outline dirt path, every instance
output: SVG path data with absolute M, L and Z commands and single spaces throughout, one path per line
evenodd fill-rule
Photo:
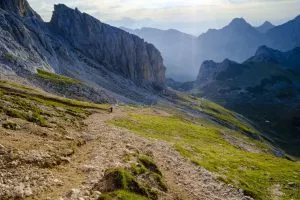
M 160 141 L 146 139 L 136 135 L 125 129 L 106 124 L 106 121 L 110 120 L 116 117 L 122 117 L 126 115 L 120 109 L 116 108 L 113 113 L 97 113 L 90 116 L 85 122 L 87 126 L 83 132 L 74 134 L 81 134 L 81 137 L 85 139 L 86 144 L 79 148 L 71 159 L 70 164 L 60 166 L 51 171 L 57 184 L 53 186 L 51 193 L 47 192 L 46 195 L 40 196 L 40 199 L 51 199 L 89 200 L 96 199 L 99 193 L 98 191 L 93 191 L 93 185 L 98 182 L 103 178 L 105 170 L 113 167 L 126 166 L 125 158 L 129 153 L 140 152 L 153 155 L 155 161 L 160 168 L 170 189 L 167 195 L 160 198 L 165 199 L 170 199 L 211 200 L 221 200 L 232 199 L 237 200 L 246 199 L 239 190 L 231 186 L 225 184 L 217 180 L 216 176 L 212 173 L 195 165 L 184 158 L 167 143 Z

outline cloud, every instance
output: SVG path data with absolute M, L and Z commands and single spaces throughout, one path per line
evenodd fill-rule
M 184 31 L 192 28 L 197 29 L 197 25 L 200 32 L 205 31 L 206 27 L 217 28 L 224 25 L 234 17 L 243 17 L 251 23 L 257 25 L 266 20 L 268 20 L 276 24 L 288 19 L 292 18 L 299 14 L 300 0 L 150 0 L 152 1 L 144 0 L 28 0 L 32 6 L 47 22 L 51 17 L 53 8 L 53 4 L 63 3 L 70 7 L 75 8 L 92 15 L 101 20 L 116 25 L 130 26 L 130 28 L 141 26 L 154 26 L 158 28 L 165 27 L 169 24 L 170 28 L 176 28 Z

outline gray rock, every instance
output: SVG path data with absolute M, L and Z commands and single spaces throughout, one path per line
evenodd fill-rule
M 0 0 L 0 8 L 7 11 L 11 12 L 18 15 L 22 17 L 33 17 L 39 20 L 42 20 L 40 16 L 32 9 L 26 0 Z
M 6 153 L 7 152 L 5 147 L 4 146 L 0 144 L 0 155 L 2 155 Z
M 10 1 L 0 0 L 0 74 L 9 74 L 13 73 L 28 79 L 36 85 L 45 89 L 45 90 L 69 97 L 83 99 L 90 99 L 96 102 L 112 102 L 105 99 L 112 99 L 116 98 L 124 102 L 136 102 L 151 103 L 155 102 L 157 97 L 152 94 L 165 88 L 165 68 L 160 53 L 152 44 L 148 44 L 138 37 L 117 28 L 107 25 L 88 15 L 77 10 L 73 10 L 63 5 L 56 5 L 52 19 L 50 23 L 43 22 L 40 18 L 30 7 L 26 0 L 16 0 Z M 51 82 L 46 82 L 33 75 L 38 68 L 68 76 L 80 80 L 90 87 L 72 86 L 65 88 L 55 85 Z M 79 98 L 82 96 L 86 98 Z
M 137 36 L 129 34 L 122 30 L 103 23 L 89 15 L 81 12 L 76 9 L 74 10 L 69 8 L 62 4 L 54 6 L 54 12 L 50 24 L 52 30 L 66 39 L 78 50 L 85 53 L 86 56 L 95 60 L 104 65 L 111 70 L 115 71 L 123 76 L 132 80 L 138 84 L 149 83 L 164 87 L 165 69 L 162 58 L 159 51 L 151 44 L 145 42 Z
M 30 195 L 34 195 L 33 194 L 31 187 L 28 185 L 24 190 L 24 195 L 27 197 L 32 196 Z

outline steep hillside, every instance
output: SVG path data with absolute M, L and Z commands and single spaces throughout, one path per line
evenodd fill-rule
M 47 23 L 43 22 L 39 16 L 32 10 L 26 1 L 20 0 L 12 1 L 0 0 L 0 61 L 2 74 L 13 74 L 24 77 L 27 76 L 28 72 L 35 73 L 37 68 L 70 76 L 87 83 L 96 90 L 104 91 L 117 98 L 128 102 L 132 101 L 151 102 L 156 100 L 150 96 L 146 97 L 149 91 L 154 93 L 164 88 L 164 79 L 165 69 L 162 58 L 159 52 L 153 45 L 146 43 L 141 39 L 122 30 L 107 25 L 92 17 L 77 10 L 73 10 L 63 5 L 56 5 L 51 22 Z
M 299 126 L 298 122 L 299 116 L 298 112 L 299 106 L 300 77 L 299 70 L 299 48 L 286 52 L 282 52 L 263 46 L 257 50 L 256 55 L 241 64 L 228 60 L 218 63 L 211 61 L 207 61 L 203 63 L 199 71 L 199 75 L 195 84 L 197 89 L 193 91 L 194 94 L 207 97 L 243 114 L 253 120 L 265 131 L 269 140 L 282 147 L 290 153 L 299 157 Z
M 300 164 L 283 158 L 275 157 L 279 151 L 260 138 L 260 133 L 256 130 L 239 115 L 204 99 L 193 98 L 179 93 L 173 93 L 172 102 L 161 101 L 159 106 L 146 107 L 125 105 L 114 107 L 113 112 L 109 112 L 110 105 L 88 103 L 54 96 L 37 88 L 25 87 L 14 82 L 0 81 L 0 88 L 0 159 L 1 176 L 0 181 L 0 199 L 61 199 L 72 200 L 83 199 L 87 200 L 104 199 L 173 199 L 205 200 L 222 199 L 226 200 L 243 199 L 296 199 L 300 196 L 297 190 L 299 182 Z

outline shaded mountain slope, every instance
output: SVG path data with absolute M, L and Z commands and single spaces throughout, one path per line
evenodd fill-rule
M 267 35 L 271 40 L 272 48 L 275 48 L 283 51 L 287 51 L 300 46 L 300 15 L 295 18 L 281 25 L 277 26 L 272 29 L 271 29 L 266 33 Z
M 287 52 L 282 52 L 268 48 L 264 46 L 258 49 L 255 56 L 240 64 L 232 61 L 226 60 L 220 63 L 216 63 L 212 61 L 207 61 L 203 63 L 201 68 L 195 85 L 197 89 L 193 91 L 199 95 L 203 95 L 208 98 L 227 106 L 232 109 L 243 114 L 253 120 L 265 131 L 269 140 L 283 147 L 290 153 L 294 155 L 299 156 L 300 127 L 298 123 L 299 116 L 298 112 L 299 106 L 300 91 L 299 56 L 299 49 L 297 48 Z

